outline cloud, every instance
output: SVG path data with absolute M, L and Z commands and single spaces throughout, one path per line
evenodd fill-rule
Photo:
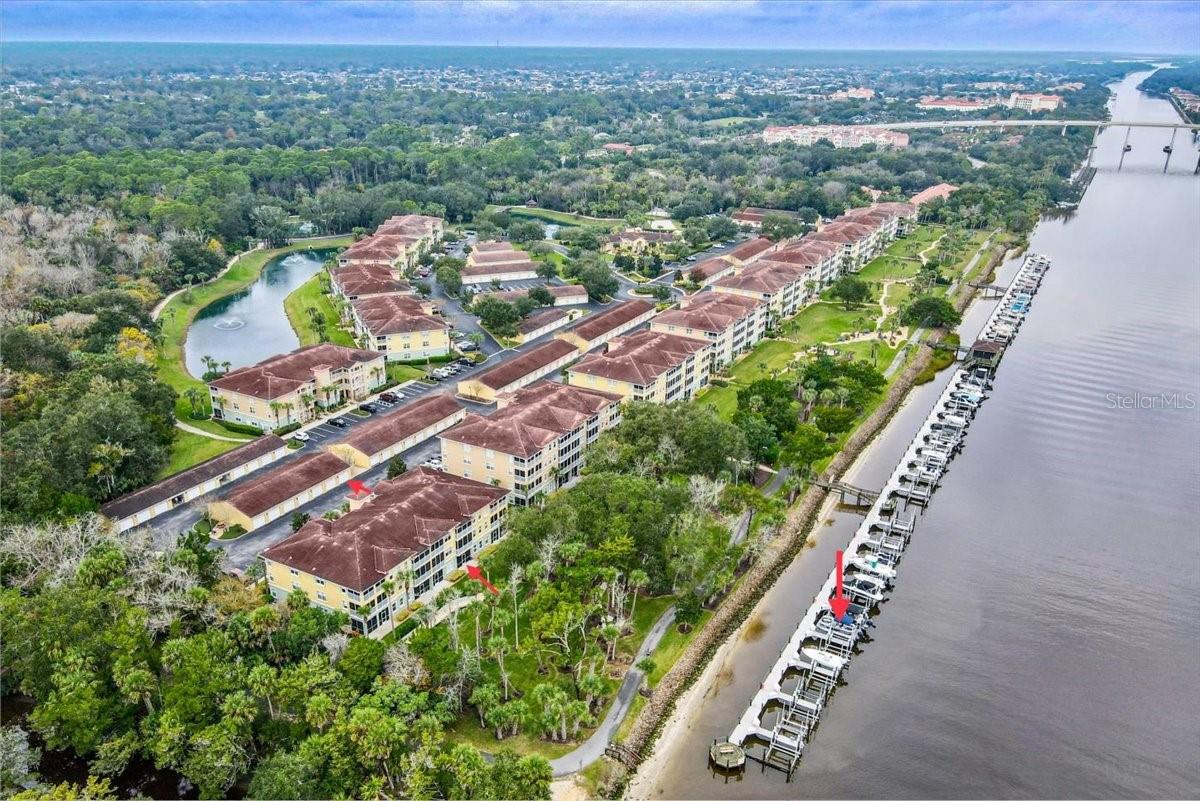
M 492 44 L 521 45 L 774 48 L 809 49 L 1040 49 L 1175 53 L 1194 53 L 1200 50 L 1200 3 L 1184 0 L 1121 2 L 1114 0 L 944 0 L 936 3 L 923 0 L 848 0 L 809 2 L 786 0 L 580 0 L 569 2 L 518 0 L 429 0 L 422 2 L 311 1 L 282 3 L 240 0 L 221 2 L 149 2 L 10 0 L 5 3 L 5 39 L 95 39 L 106 40 L 438 44 Z

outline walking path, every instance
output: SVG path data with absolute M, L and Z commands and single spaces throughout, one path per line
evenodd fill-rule
M 229 442 L 244 443 L 252 441 L 251 439 L 230 437 L 216 434 L 189 425 L 177 419 L 174 424 L 178 428 L 189 433 L 214 439 Z
M 582 770 L 603 756 L 605 750 L 626 716 L 645 674 L 636 664 L 653 652 L 674 621 L 676 607 L 670 606 L 658 619 L 651 628 L 634 658 L 633 664 L 628 671 L 606 716 L 593 734 L 576 749 L 550 762 L 554 777 L 562 777 Z
M 151 314 L 152 319 L 157 320 L 165 307 L 173 298 L 182 293 L 219 279 L 232 269 L 243 256 L 263 248 L 261 241 L 253 250 L 239 252 L 230 258 L 223 269 L 206 281 L 173 291 L 160 300 L 153 308 Z

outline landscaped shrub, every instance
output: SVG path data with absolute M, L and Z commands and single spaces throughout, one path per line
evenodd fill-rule
M 398 361 L 393 361 L 390 363 L 395 364 L 419 367 L 424 366 L 428 363 L 444 363 L 456 360 L 459 356 L 452 354 L 445 354 L 447 355 L 433 356 L 426 359 L 421 359 Z
M 256 426 L 221 419 L 217 422 L 228 431 L 236 433 L 250 434 L 256 436 L 263 435 L 262 429 Z
M 221 536 L 221 539 L 226 540 L 234 539 L 247 533 L 247 529 L 240 524 L 234 524 L 229 526 Z
M 302 424 L 298 422 L 294 422 L 274 429 L 273 433 L 278 436 L 283 436 L 298 430 Z

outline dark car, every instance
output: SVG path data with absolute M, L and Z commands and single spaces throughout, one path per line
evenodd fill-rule
M 345 428 L 347 425 L 346 421 L 341 418 L 333 418 L 327 421 L 328 424 L 339 428 Z
M 376 410 L 375 406 L 369 403 L 365 403 L 358 406 L 358 409 L 369 414 L 373 414 Z
M 400 398 L 393 393 L 389 392 L 384 392 L 380 394 L 380 398 L 385 401 L 392 403 L 398 402 Z

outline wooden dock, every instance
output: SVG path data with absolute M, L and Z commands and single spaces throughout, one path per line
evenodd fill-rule
M 912 440 L 881 492 L 876 493 L 833 480 L 815 482 L 859 503 L 869 499 L 870 510 L 845 549 L 847 565 L 842 582 L 853 606 L 845 619 L 835 620 L 828 604 L 837 584 L 836 570 L 830 573 L 725 743 L 741 748 L 745 758 L 782 770 L 790 780 L 824 709 L 870 626 L 869 616 L 892 584 L 898 563 L 914 531 L 919 510 L 931 500 L 951 460 L 960 451 L 974 417 L 990 389 L 995 367 L 969 362 L 960 366 Z M 993 337 L 1015 331 L 1029 309 L 1031 298 L 1050 264 L 1048 257 L 1029 255 L 985 325 L 980 342 L 994 342 Z

